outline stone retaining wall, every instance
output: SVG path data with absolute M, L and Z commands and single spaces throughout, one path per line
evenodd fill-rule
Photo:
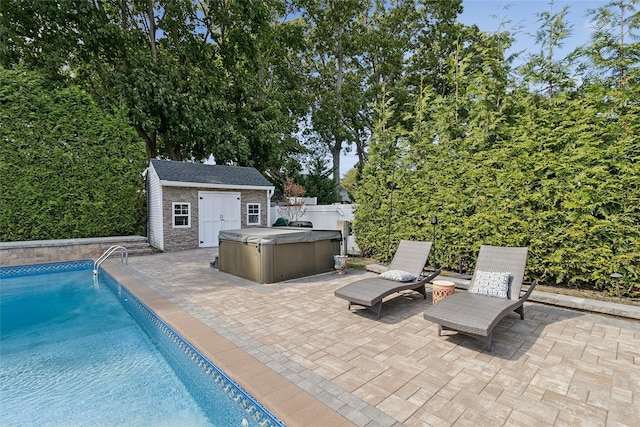
M 0 242 L 0 267 L 17 266 L 49 263 L 93 259 L 99 258 L 104 252 L 104 246 L 119 245 L 126 246 L 127 243 L 143 243 L 147 241 L 146 237 L 140 236 L 119 236 L 115 237 L 55 240 L 11 242 Z

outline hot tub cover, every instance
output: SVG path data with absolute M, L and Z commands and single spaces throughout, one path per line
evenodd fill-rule
M 219 240 L 223 240 L 254 244 L 270 245 L 296 243 L 305 242 L 314 242 L 324 240 L 341 239 L 342 237 L 340 230 L 324 230 L 308 229 L 296 227 L 294 228 L 278 227 L 276 228 L 254 228 L 227 230 L 219 231 Z

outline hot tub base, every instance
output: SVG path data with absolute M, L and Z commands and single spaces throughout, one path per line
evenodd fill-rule
M 219 235 L 219 270 L 231 274 L 259 283 L 271 283 L 328 272 L 334 270 L 334 260 L 333 256 L 340 253 L 341 232 L 337 230 L 319 230 L 294 228 L 258 228 L 221 231 Z

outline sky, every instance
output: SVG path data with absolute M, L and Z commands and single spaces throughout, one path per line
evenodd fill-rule
M 610 0 L 555 0 L 551 10 L 549 0 L 463 0 L 464 11 L 458 18 L 461 23 L 468 25 L 476 24 L 483 31 L 490 33 L 505 29 L 511 32 L 515 38 L 512 48 L 508 53 L 524 51 L 521 55 L 523 59 L 528 54 L 539 53 L 540 46 L 535 44 L 535 34 L 540 25 L 537 14 L 543 12 L 559 13 L 566 6 L 570 6 L 566 18 L 567 22 L 573 26 L 571 36 L 567 38 L 563 47 L 565 55 L 577 48 L 585 44 L 589 41 L 592 30 L 587 13 L 588 9 L 596 9 L 610 2 Z M 357 159 L 355 153 L 343 154 L 341 158 L 340 172 L 342 176 L 356 165 Z

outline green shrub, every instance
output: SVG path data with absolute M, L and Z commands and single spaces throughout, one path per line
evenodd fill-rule
M 67 87 L 46 81 L 40 74 L 28 71 L 0 69 L 0 158 L 0 205 L 2 213 L 0 217 L 0 238 L 4 241 L 39 240 L 136 234 L 141 232 L 144 213 L 144 187 L 141 173 L 147 164 L 144 146 L 126 121 L 124 113 L 116 116 L 101 112 L 89 95 L 74 86 Z
M 399 126 L 387 127 L 384 111 L 379 114 L 382 118 L 372 137 L 369 154 L 358 189 L 354 229 L 360 247 L 381 260 L 389 260 L 400 239 L 433 240 L 432 215 L 438 216 L 436 249 L 430 261 L 455 271 L 463 258 L 471 271 L 480 244 L 529 247 L 528 277 L 547 285 L 602 290 L 615 294 L 616 282 L 609 276 L 615 272 L 621 273 L 620 285 L 626 296 L 640 296 L 640 138 L 640 119 L 638 103 L 630 98 L 632 91 L 610 91 L 607 95 L 586 91 L 562 96 L 548 103 L 530 95 L 512 94 L 512 113 L 502 113 L 499 129 L 492 133 L 485 126 L 462 123 L 454 130 L 446 108 L 439 110 L 437 102 L 429 102 L 422 124 L 420 133 Z

